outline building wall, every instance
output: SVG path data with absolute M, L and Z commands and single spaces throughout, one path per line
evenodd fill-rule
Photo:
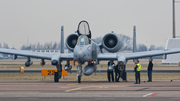
M 175 54 L 167 55 L 167 58 L 164 60 L 162 60 L 162 64 L 172 64 L 176 65 L 179 64 L 180 60 L 180 53 Z M 171 49 L 176 48 L 180 48 L 180 38 L 171 38 L 167 40 L 165 49 Z

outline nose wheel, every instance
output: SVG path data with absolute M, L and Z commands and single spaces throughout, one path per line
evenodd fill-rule
M 78 63 L 78 72 L 77 77 L 78 83 L 81 83 L 82 69 L 82 67 L 81 63 Z
M 59 73 L 57 72 L 55 72 L 54 77 L 54 82 L 59 82 Z

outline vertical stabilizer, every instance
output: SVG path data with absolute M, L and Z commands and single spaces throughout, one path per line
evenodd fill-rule
M 133 31 L 133 52 L 136 52 L 137 51 L 136 44 L 136 26 L 134 26 Z
M 60 49 L 61 53 L 64 53 L 64 28 L 65 27 L 61 26 L 61 51 Z

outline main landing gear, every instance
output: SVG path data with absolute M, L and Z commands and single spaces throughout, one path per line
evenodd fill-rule
M 61 64 L 56 66 L 57 70 L 57 72 L 55 72 L 54 77 L 54 82 L 59 82 L 59 80 L 61 77 L 62 69 L 62 65 Z

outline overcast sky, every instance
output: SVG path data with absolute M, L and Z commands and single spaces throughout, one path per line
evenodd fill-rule
M 81 20 L 85 20 L 89 23 L 92 34 L 92 38 L 98 37 L 102 37 L 109 32 L 113 31 L 118 34 L 123 34 L 132 37 L 133 35 L 133 26 L 136 25 L 137 31 L 137 43 L 142 43 L 148 46 L 152 45 L 161 46 L 165 46 L 167 38 L 172 38 L 172 0 L 0 0 L 0 42 L 3 43 L 3 42 L 8 43 L 10 47 L 20 48 L 23 44 L 27 44 L 27 36 L 29 39 L 29 43 L 35 43 L 40 42 L 40 43 L 60 41 L 60 31 L 61 25 L 64 25 L 65 31 L 65 38 L 71 33 L 77 30 L 77 25 Z M 175 4 L 176 8 L 176 35 L 180 37 L 180 2 Z

